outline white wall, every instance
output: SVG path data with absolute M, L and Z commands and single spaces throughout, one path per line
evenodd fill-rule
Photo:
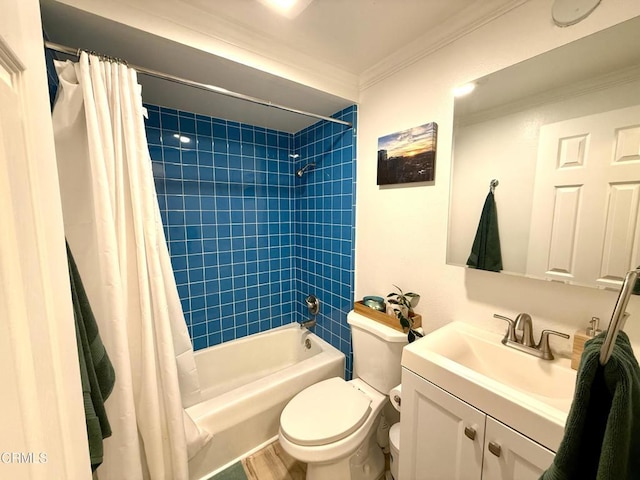
M 640 4 L 631 0 L 610 0 L 602 3 L 592 15 L 577 25 L 562 29 L 554 26 L 550 16 L 552 0 L 532 0 L 502 17 L 371 87 L 361 92 L 358 140 L 356 250 L 356 299 L 369 294 L 385 294 L 392 290 L 392 283 L 422 294 L 422 300 L 417 309 L 423 316 L 423 323 L 428 330 L 454 320 L 468 321 L 502 333 L 503 322 L 492 318 L 493 313 L 512 315 L 524 310 L 533 316 L 535 330 L 552 327 L 571 334 L 595 315 L 608 321 L 617 296 L 612 292 L 563 285 L 446 265 L 447 225 L 450 180 L 453 107 L 452 87 L 485 75 L 640 14 Z M 381 188 L 376 185 L 377 140 L 381 136 L 431 121 L 438 122 L 439 128 L 435 186 L 404 185 L 393 188 Z M 640 321 L 633 316 L 626 329 L 633 339 L 640 342 Z M 570 350 L 571 342 L 553 339 L 555 348 Z M 628 311 L 640 313 L 639 299 L 632 299 Z

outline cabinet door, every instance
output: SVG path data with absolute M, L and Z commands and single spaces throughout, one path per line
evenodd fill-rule
M 541 474 L 550 466 L 553 461 L 555 454 L 539 444 L 501 423 L 491 417 L 487 417 L 485 437 L 485 448 L 482 480 L 538 480 Z
M 400 479 L 423 480 L 480 480 L 482 472 L 482 458 L 485 433 L 485 414 L 420 377 L 403 368 L 402 379 L 402 422 L 400 443 L 401 447 L 399 474 Z

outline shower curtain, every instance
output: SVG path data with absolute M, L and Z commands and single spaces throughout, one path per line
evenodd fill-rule
M 122 64 L 105 61 L 82 52 L 78 62 L 56 62 L 60 83 L 53 115 L 54 130 L 66 236 L 84 282 L 107 351 L 116 372 L 116 384 L 105 408 L 114 433 L 105 442 L 104 464 L 97 471 L 99 479 L 187 479 L 187 443 L 196 448 L 208 439 L 193 423 L 183 409 L 198 402 L 200 392 L 192 349 L 178 296 L 159 211 L 144 128 L 141 89 L 137 82 L 135 71 Z

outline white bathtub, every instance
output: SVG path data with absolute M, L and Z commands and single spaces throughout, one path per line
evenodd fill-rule
M 296 323 L 287 325 L 208 348 L 195 352 L 195 358 L 204 400 L 186 410 L 197 424 L 213 434 L 212 440 L 189 461 L 190 480 L 206 478 L 223 467 L 237 460 L 263 444 L 275 439 L 278 432 L 280 414 L 290 399 L 306 387 L 325 379 L 336 376 L 344 377 L 345 359 L 344 354 Z M 305 346 L 307 338 L 310 342 L 310 349 Z

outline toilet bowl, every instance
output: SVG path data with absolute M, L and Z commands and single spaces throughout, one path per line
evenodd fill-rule
M 307 464 L 307 480 L 340 479 L 367 480 L 380 478 L 384 470 L 384 456 L 376 441 L 375 432 L 383 407 L 388 398 L 358 379 L 347 382 L 341 378 L 335 377 L 308 387 L 293 398 L 285 408 L 281 416 L 279 437 L 280 443 L 285 451 L 294 458 Z
M 351 311 L 346 319 L 351 326 L 354 357 L 354 379 L 349 381 L 336 377 L 315 384 L 298 393 L 285 407 L 280 418 L 279 442 L 284 450 L 294 458 L 307 464 L 306 480 L 377 480 L 384 474 L 384 455 L 376 440 L 376 431 L 384 405 L 388 400 L 388 392 L 400 382 L 402 348 L 407 342 L 406 334 Z

